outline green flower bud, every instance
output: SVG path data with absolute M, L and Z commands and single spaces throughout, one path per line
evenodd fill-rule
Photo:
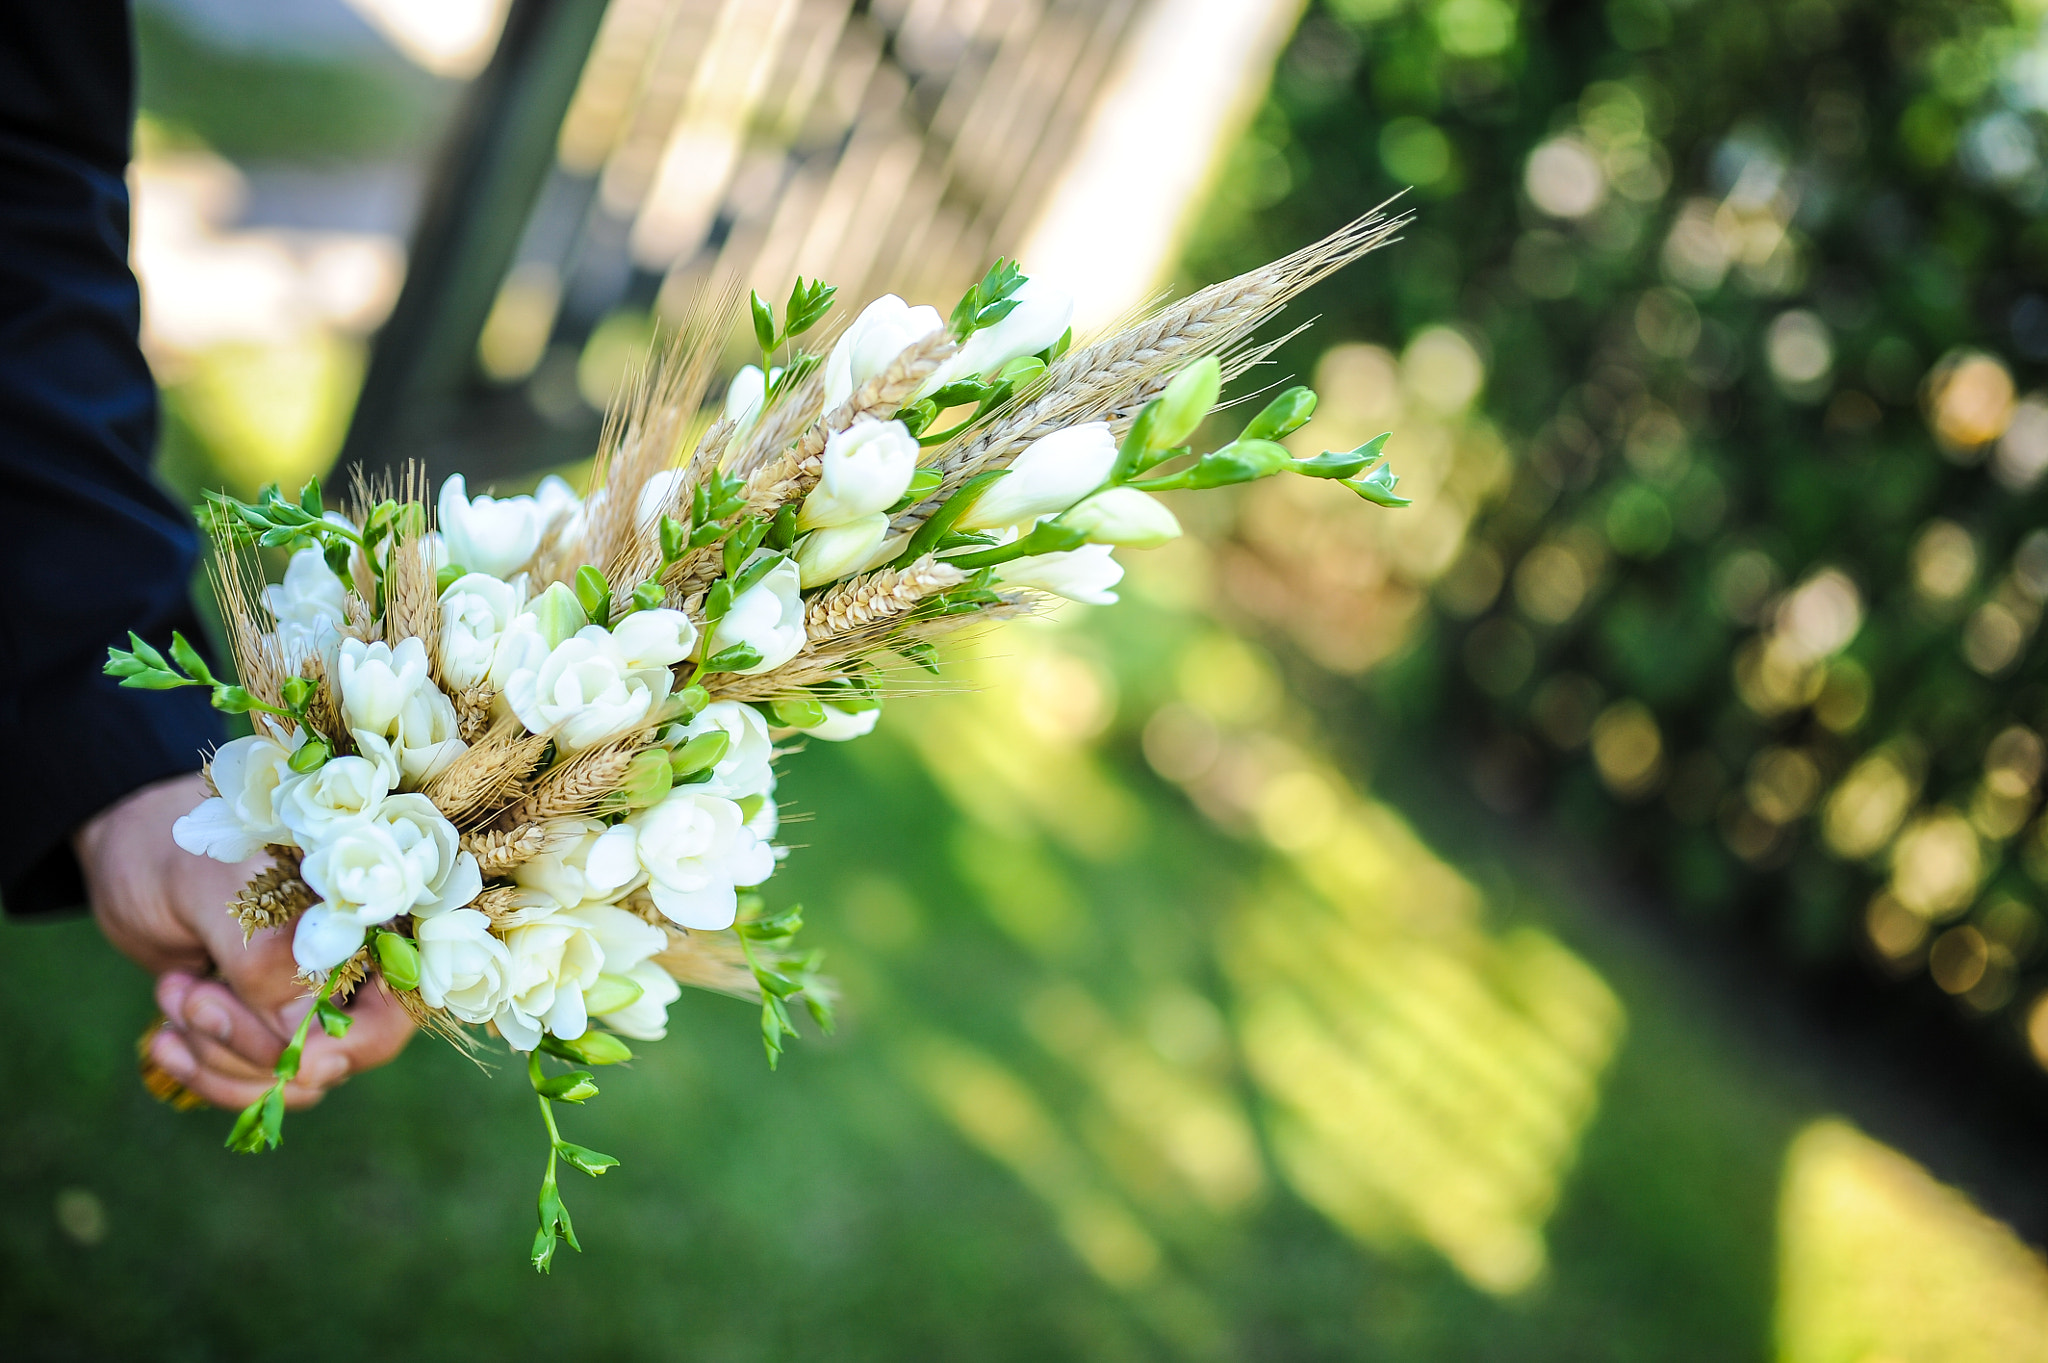
M 575 577 L 574 593 L 577 601 L 592 623 L 608 627 L 612 593 L 610 585 L 601 570 L 585 564 L 578 568 Z
M 1306 424 L 1316 410 L 1318 399 L 1314 391 L 1301 385 L 1286 390 L 1273 399 L 1245 428 L 1239 439 L 1277 440 Z
M 659 582 L 650 580 L 639 585 L 630 596 L 634 609 L 645 611 L 659 609 L 666 599 L 666 594 Z
M 1216 356 L 1205 356 L 1182 369 L 1165 387 L 1147 441 L 1150 449 L 1166 449 L 1185 443 L 1216 403 L 1220 395 L 1221 365 Z
M 677 693 L 673 699 L 678 703 L 678 719 L 685 723 L 689 722 L 710 703 L 708 690 L 700 684 L 693 683 Z
M 580 1103 L 597 1095 L 599 1090 L 591 1074 L 585 1070 L 577 1070 L 544 1079 L 534 1086 L 537 1093 L 554 1101 Z
M 591 622 L 575 593 L 567 584 L 555 582 L 531 606 L 540 633 L 551 650 Z
M 310 679 L 302 676 L 295 676 L 286 680 L 281 687 L 281 694 L 284 705 L 289 709 L 296 711 L 301 710 L 309 703 L 317 688 L 317 684 Z
M 332 757 L 332 749 L 326 741 L 316 737 L 311 737 L 290 756 L 287 764 L 292 771 L 302 774 L 308 774 L 319 769 Z
M 614 1034 L 592 1030 L 573 1040 L 567 1040 L 550 1036 L 542 1037 L 541 1048 L 551 1054 L 578 1064 L 600 1066 L 625 1062 L 632 1059 L 632 1051 Z
M 625 976 L 606 973 L 600 975 L 596 984 L 584 991 L 585 1011 L 592 1016 L 602 1016 L 630 1006 L 640 998 L 644 991 L 639 983 Z
M 725 757 L 730 745 L 730 735 L 725 729 L 712 729 L 690 739 L 669 756 L 668 761 L 673 778 L 679 779 L 710 769 Z
M 619 789 L 624 804 L 630 808 L 643 808 L 658 803 L 669 791 L 673 783 L 668 754 L 658 748 L 637 754 L 629 764 Z
M 823 705 L 811 696 L 779 698 L 770 702 L 768 708 L 776 723 L 785 727 L 804 729 L 811 728 L 823 723 L 826 717 Z
M 374 944 L 380 970 L 386 981 L 395 990 L 406 991 L 418 988 L 420 976 L 420 960 L 417 948 L 411 940 L 395 932 L 381 931 L 376 934 Z
M 467 570 L 463 565 L 451 563 L 437 570 L 436 579 L 436 589 L 437 595 L 444 593 L 456 581 L 467 574 Z

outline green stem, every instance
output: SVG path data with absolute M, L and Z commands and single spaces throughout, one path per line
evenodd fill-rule
M 536 1095 L 550 1139 L 549 1177 L 552 1181 L 555 1171 L 554 1147 L 562 1140 L 552 1110 L 552 1101 L 538 1090 L 544 1078 L 539 1059 L 539 1050 L 530 1051 L 528 1063 L 530 1082 L 536 1091 Z

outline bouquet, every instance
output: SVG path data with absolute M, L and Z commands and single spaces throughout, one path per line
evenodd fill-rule
M 890 295 L 874 300 L 819 354 L 796 344 L 823 331 L 835 290 L 800 278 L 780 313 L 753 294 L 748 318 L 760 355 L 709 401 L 732 321 L 714 309 L 689 320 L 628 385 L 609 417 L 585 498 L 551 477 L 532 496 L 472 496 L 458 474 L 430 502 L 416 472 L 391 487 L 357 478 L 347 510 L 329 508 L 316 481 L 292 499 L 270 487 L 251 504 L 214 494 L 203 509 L 236 680 L 221 678 L 182 636 L 164 653 L 133 634 L 105 669 L 134 688 L 208 687 L 218 709 L 247 716 L 253 732 L 222 745 L 205 765 L 209 796 L 173 829 L 182 849 L 232 863 L 268 856 L 230 907 L 246 933 L 286 927 L 315 1004 L 280 1058 L 269 1091 L 237 1117 L 226 1144 L 247 1153 L 275 1147 L 309 1026 L 346 1030 L 345 999 L 373 978 L 424 1028 L 475 1054 L 492 1035 L 522 1057 L 549 1138 L 532 1264 L 547 1271 L 560 1239 L 580 1249 L 556 1179 L 563 1163 L 595 1177 L 618 1161 L 563 1137 L 556 1109 L 597 1095 L 593 1072 L 664 1036 L 667 1007 L 687 984 L 755 1001 L 771 1067 L 802 1010 L 829 1031 L 834 1000 L 817 954 L 799 949 L 800 908 L 771 908 L 761 890 L 778 864 L 775 761 L 790 739 L 850 740 L 873 730 L 896 677 L 930 668 L 941 636 L 1064 600 L 1114 602 L 1119 549 L 1158 546 L 1181 531 L 1157 491 L 1215 488 L 1285 473 L 1329 480 L 1380 506 L 1404 505 L 1376 441 L 1301 459 L 1277 442 L 1307 422 L 1317 401 L 1305 387 L 1280 391 L 1228 445 L 1198 454 L 1187 443 L 1217 403 L 1221 387 L 1270 353 L 1252 333 L 1305 286 L 1383 242 L 1402 224 L 1374 213 L 1299 253 L 1165 307 L 1086 346 L 1072 345 L 1072 300 L 1001 261 L 945 317 Z M 281 583 L 264 584 L 257 548 L 288 552 Z

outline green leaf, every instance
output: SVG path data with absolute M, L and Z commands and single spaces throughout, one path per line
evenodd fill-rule
M 719 652 L 705 661 L 704 669 L 707 673 L 743 670 L 760 664 L 763 656 L 753 646 L 743 643 L 733 645 Z
M 751 312 L 755 335 L 760 349 L 765 353 L 773 350 L 778 343 L 773 308 L 755 291 L 750 294 Z
M 139 675 L 148 670 L 146 665 L 130 653 L 110 647 L 107 651 L 109 656 L 102 669 L 105 675 L 121 678 Z
M 1241 434 L 1240 439 L 1277 440 L 1299 428 L 1311 418 L 1318 404 L 1318 397 L 1314 391 L 1304 386 L 1295 386 L 1283 391 L 1249 422 Z
M 933 675 L 938 675 L 940 671 L 937 661 L 936 650 L 932 643 L 920 641 L 902 641 L 892 645 L 896 652 L 905 658 Z
M 573 1166 L 592 1177 L 598 1177 L 611 1168 L 618 1167 L 620 1162 L 617 1158 L 567 1141 L 560 1141 L 553 1147 L 561 1157 Z
M 996 565 L 1026 556 L 1071 550 L 1087 542 L 1086 532 L 1053 520 L 1040 523 L 1028 534 L 1010 544 L 975 553 L 955 556 L 945 561 L 966 571 Z
M 267 1094 L 247 1106 L 240 1112 L 224 1144 L 227 1149 L 240 1153 L 259 1153 L 266 1148 L 264 1136 L 264 1108 L 268 1098 Z
M 799 276 L 792 290 L 786 310 L 786 336 L 793 338 L 809 330 L 830 308 L 837 288 L 820 280 L 813 280 L 808 284 Z
M 938 408 L 928 399 L 923 399 L 898 409 L 896 419 L 901 422 L 913 437 L 921 437 L 938 413 Z
M 330 1000 L 321 998 L 316 1005 L 316 1012 L 320 1025 L 327 1035 L 337 1038 L 344 1037 L 353 1024 L 353 1018 Z
M 911 538 L 903 553 L 896 562 L 900 565 L 910 563 L 930 552 L 953 527 L 997 481 L 1008 474 L 1008 469 L 986 470 L 971 478 L 927 518 Z
M 792 547 L 797 534 L 796 525 L 800 509 L 800 502 L 790 502 L 783 505 L 775 514 L 764 537 L 763 543 L 766 547 L 781 551 L 787 551 Z

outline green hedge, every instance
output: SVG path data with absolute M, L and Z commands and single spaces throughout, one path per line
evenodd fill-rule
M 1491 482 L 1455 557 L 1386 572 L 1380 597 L 1428 589 L 1434 608 L 1403 625 L 1372 675 L 1384 715 L 1469 758 L 1472 783 L 1491 804 L 1558 820 L 1692 914 L 1758 924 L 1796 961 L 1865 957 L 1877 968 L 1945 990 L 2021 1046 L 2033 1015 L 2048 827 L 2034 821 L 2048 711 L 2036 625 L 2048 585 L 2048 535 L 2037 530 L 2048 450 L 2048 399 L 2028 396 L 2048 359 L 2048 30 L 2003 4 L 1923 2 L 1505 4 L 1505 0 L 1322 0 L 1311 7 L 1193 248 L 1191 274 L 1221 276 L 1331 227 L 1406 183 L 1417 220 L 1406 241 L 1321 287 L 1310 304 L 1326 321 L 1280 353 L 1281 368 L 1307 374 L 1333 340 L 1400 346 L 1425 328 L 1450 324 L 1487 367 L 1471 429 L 1499 432 L 1512 470 Z M 1312 655 L 1343 654 L 1317 635 L 1299 617 L 1294 632 Z M 1291 591 L 1307 593 L 1319 569 L 1296 558 Z M 2048 1063 L 2048 1009 L 2040 1010 L 2033 1049 Z M 1238 537 L 1258 554 L 1255 508 Z M 1338 538 L 1327 555 L 1369 551 Z

